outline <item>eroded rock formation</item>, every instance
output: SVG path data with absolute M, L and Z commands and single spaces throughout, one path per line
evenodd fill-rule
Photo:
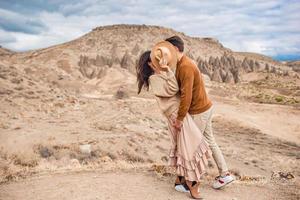
M 212 81 L 230 83 L 238 83 L 242 81 L 241 75 L 247 73 L 264 71 L 272 73 L 278 73 L 277 69 L 272 66 L 270 67 L 267 63 L 264 68 L 257 60 L 250 59 L 246 57 L 242 60 L 237 60 L 234 56 L 225 54 L 220 57 L 214 57 L 210 56 L 208 60 L 205 60 L 199 57 L 197 60 L 198 66 L 201 72 L 209 76 Z
M 79 67 L 79 70 L 83 76 L 88 78 L 91 79 L 96 78 L 100 78 L 104 76 L 105 74 L 106 69 L 110 66 L 111 60 L 108 59 L 102 56 L 97 55 L 95 59 L 85 56 L 81 55 L 78 63 Z

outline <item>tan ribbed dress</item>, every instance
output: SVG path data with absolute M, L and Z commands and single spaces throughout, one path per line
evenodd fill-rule
M 177 114 L 180 102 L 179 89 L 174 73 L 170 70 L 167 72 L 163 72 L 150 76 L 150 87 L 156 98 L 159 107 L 164 115 L 167 117 L 168 121 L 169 130 L 172 144 L 169 156 L 169 164 L 176 167 L 177 174 L 180 176 L 184 176 L 187 180 L 194 181 L 199 181 L 203 173 L 205 173 L 207 164 L 207 159 L 210 157 L 211 153 L 207 144 L 201 132 L 198 128 L 190 115 L 188 113 L 183 120 L 183 126 L 181 132 L 176 131 L 172 125 L 172 122 L 177 118 Z

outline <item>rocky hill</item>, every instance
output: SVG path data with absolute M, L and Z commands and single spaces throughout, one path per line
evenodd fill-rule
M 3 48 L 0 44 L 0 55 L 1 57 L 6 56 L 12 55 L 14 52 L 5 48 Z
M 133 73 L 135 64 L 139 56 L 142 52 L 151 48 L 153 44 L 168 37 L 175 35 L 182 37 L 186 45 L 186 54 L 196 61 L 203 73 L 208 75 L 212 81 L 235 83 L 241 81 L 243 74 L 253 72 L 270 72 L 283 75 L 298 76 L 292 69 L 281 63 L 275 61 L 268 57 L 256 54 L 235 52 L 223 46 L 218 40 L 211 38 L 201 38 L 191 37 L 171 29 L 157 26 L 135 25 L 113 25 L 95 28 L 90 32 L 83 36 L 75 40 L 62 44 L 43 49 L 21 53 L 17 53 L 10 56 L 10 61 L 24 69 L 29 65 L 37 75 L 40 79 L 50 81 L 66 80 L 101 79 L 109 69 L 121 68 Z
M 292 62 L 287 62 L 286 65 L 292 68 L 294 71 L 299 72 L 300 72 L 300 61 L 290 61 Z
M 186 45 L 185 53 L 195 61 L 202 73 L 207 75 L 207 79 L 217 82 L 223 83 L 247 83 L 251 81 L 258 81 L 262 79 L 268 78 L 267 82 L 259 85 L 265 90 L 267 88 L 268 92 L 255 89 L 252 93 L 247 92 L 247 98 L 252 98 L 259 102 L 276 102 L 278 95 L 292 95 L 287 97 L 279 97 L 287 100 L 280 103 L 293 102 L 299 102 L 293 99 L 299 94 L 297 85 L 299 81 L 299 72 L 297 72 L 298 67 L 291 67 L 284 63 L 277 62 L 266 56 L 253 53 L 235 52 L 223 46 L 218 40 L 211 38 L 201 38 L 191 37 L 171 29 L 157 26 L 135 25 L 113 25 L 95 28 L 90 32 L 75 40 L 47 48 L 37 50 L 18 53 L 2 48 L 0 50 L 1 77 L 2 75 L 0 90 L 4 93 L 14 93 L 18 95 L 25 92 L 15 85 L 22 85 L 22 81 L 27 82 L 35 83 L 35 92 L 29 84 L 28 89 L 37 96 L 39 91 L 49 91 L 38 88 L 43 87 L 61 90 L 59 93 L 77 94 L 84 95 L 109 94 L 125 91 L 129 94 L 136 94 L 135 65 L 140 54 L 146 50 L 151 49 L 153 44 L 166 38 L 175 35 L 182 37 Z M 274 83 L 281 79 L 283 84 Z M 11 75 L 18 75 L 18 78 L 14 77 L 8 78 Z M 19 83 L 15 83 L 16 79 L 20 80 Z M 28 86 L 25 84 L 23 88 Z M 273 88 L 275 84 L 277 88 Z

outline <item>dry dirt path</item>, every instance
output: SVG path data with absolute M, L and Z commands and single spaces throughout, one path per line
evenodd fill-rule
M 17 199 L 28 200 L 52 200 L 56 199 L 67 200 L 92 200 L 96 199 L 107 200 L 154 200 L 177 200 L 190 199 L 189 194 L 179 193 L 173 190 L 172 183 L 173 177 L 169 177 L 159 178 L 151 172 L 143 171 L 145 172 L 108 172 L 104 173 L 98 172 L 86 172 L 63 174 L 48 175 L 28 178 L 19 182 L 14 182 L 0 186 L 0 200 L 13 200 Z M 204 183 L 202 190 L 202 195 L 204 199 L 211 200 L 229 200 L 236 199 L 247 200 L 254 199 L 259 200 L 282 199 L 275 191 L 263 185 L 247 184 L 236 182 L 227 187 L 226 189 L 217 191 L 212 189 L 209 183 Z
M 251 103 L 238 101 L 229 100 L 227 101 L 223 99 L 216 98 L 214 102 L 215 108 L 215 114 L 220 115 L 227 119 L 232 121 L 239 122 L 247 126 L 258 129 L 264 133 L 287 141 L 296 143 L 300 145 L 300 111 L 290 106 Z

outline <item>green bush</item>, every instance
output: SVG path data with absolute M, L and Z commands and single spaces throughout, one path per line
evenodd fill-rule
M 277 102 L 283 102 L 284 98 L 285 97 L 280 96 L 276 96 L 275 99 Z

